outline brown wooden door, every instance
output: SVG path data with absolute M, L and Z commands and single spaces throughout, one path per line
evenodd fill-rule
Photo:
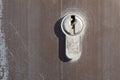
M 7 55 L 3 57 L 7 59 L 7 64 L 6 62 L 8 73 L 8 80 L 116 80 L 120 80 L 120 24 L 120 2 L 119 0 L 0 0 L 1 1 L 2 1 L 2 15 L 2 29 L 5 35 L 5 43 L 7 50 Z M 82 54 L 79 60 L 74 62 L 66 61 L 64 59 L 62 55 L 60 55 L 64 53 L 64 39 L 60 38 L 57 34 L 59 30 L 60 24 L 59 20 L 66 12 L 70 12 L 73 11 L 73 12 L 77 11 L 83 14 L 86 19 L 86 31 L 84 35 L 84 39 L 82 45 Z M 1 80 L 7 80 L 7 79 L 2 79 L 1 77 Z

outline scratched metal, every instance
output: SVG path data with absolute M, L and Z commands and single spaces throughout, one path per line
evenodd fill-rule
M 0 80 L 8 80 L 8 69 L 7 56 L 7 48 L 5 42 L 5 36 L 3 26 L 2 27 L 3 21 L 3 0 L 0 0 Z
M 1 52 L 0 55 L 3 55 L 5 61 L 4 65 L 8 64 L 8 71 L 9 75 L 0 67 L 0 79 L 2 75 L 2 79 L 4 80 L 8 80 L 3 78 L 7 76 L 4 75 L 8 75 L 8 79 L 9 80 L 120 80 L 120 34 L 120 0 L 1 0 L 2 4 L 0 3 L 0 43 L 2 43 L 0 47 Z M 64 37 L 59 27 L 60 27 L 61 17 L 68 12 L 80 12 L 86 20 L 86 30 L 84 35 L 84 39 L 82 43 L 82 54 L 80 59 L 74 62 L 70 62 L 66 60 L 64 56 Z M 7 52 L 5 51 L 7 46 Z M 1 17 L 2 13 L 2 19 Z

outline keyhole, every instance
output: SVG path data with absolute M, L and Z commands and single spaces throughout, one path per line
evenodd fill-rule
M 71 23 L 71 31 L 74 36 L 75 33 L 75 21 L 76 23 L 75 15 L 71 15 L 71 20 L 72 18 Z
M 73 61 L 78 60 L 80 58 L 82 51 L 81 52 L 82 48 L 82 44 L 81 41 L 82 43 L 83 30 L 82 32 L 84 25 L 83 26 L 84 22 L 82 16 L 81 16 L 77 14 L 72 13 L 74 14 L 69 14 L 63 17 L 61 24 L 61 29 L 65 35 L 64 38 L 65 41 L 64 42 L 65 46 L 64 44 L 65 50 L 65 52 L 62 52 L 66 54 L 64 56 Z

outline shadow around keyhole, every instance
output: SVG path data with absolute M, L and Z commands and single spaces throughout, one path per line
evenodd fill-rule
M 56 35 L 59 39 L 59 59 L 64 62 L 67 62 L 71 60 L 67 58 L 65 51 L 65 46 L 66 48 L 65 43 L 66 43 L 65 40 L 66 38 L 64 33 L 62 32 L 61 27 L 61 22 L 63 18 L 62 18 L 58 20 L 55 25 L 54 30 Z

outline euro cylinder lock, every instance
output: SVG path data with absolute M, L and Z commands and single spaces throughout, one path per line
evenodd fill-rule
M 84 21 L 80 15 L 76 14 L 72 13 L 74 14 L 68 14 L 63 17 L 61 24 L 61 28 L 66 37 L 65 44 L 66 47 L 64 48 L 66 48 L 65 51 L 67 58 L 71 59 L 72 60 L 78 60 L 80 58 L 81 54 L 81 39 L 82 35 L 81 34 L 84 28 Z

